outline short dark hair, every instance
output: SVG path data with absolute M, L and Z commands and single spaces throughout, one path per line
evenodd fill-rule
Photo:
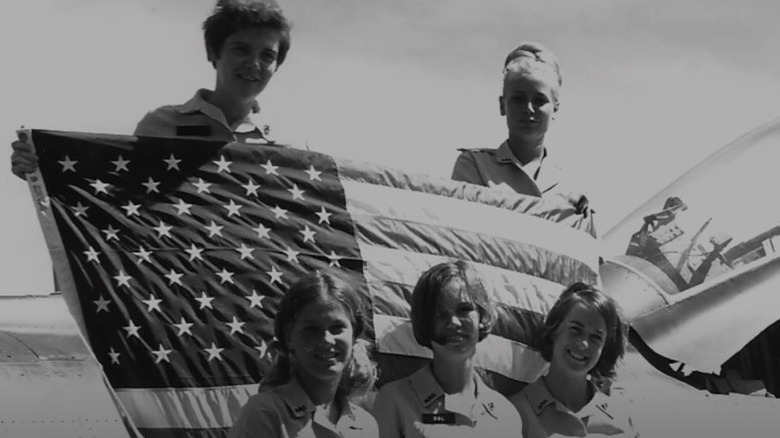
M 364 302 L 352 286 L 333 272 L 317 271 L 301 278 L 292 284 L 280 301 L 274 321 L 275 348 L 277 353 L 277 359 L 260 387 L 266 388 L 280 385 L 289 381 L 293 373 L 290 347 L 287 343 L 287 334 L 305 307 L 316 302 L 339 302 L 346 312 L 353 330 L 353 341 L 352 356 L 343 373 L 339 385 L 338 394 L 344 397 L 358 395 L 367 391 L 372 387 L 377 377 L 376 365 L 371 358 L 371 345 L 365 339 L 357 339 L 364 333 L 367 323 Z
M 235 32 L 248 29 L 262 28 L 277 30 L 281 35 L 277 57 L 277 67 L 281 65 L 285 60 L 291 44 L 290 35 L 291 25 L 276 0 L 219 0 L 212 13 L 203 23 L 204 38 L 207 52 L 210 55 L 218 56 L 227 38 Z
M 411 305 L 411 319 L 414 335 L 417 342 L 424 347 L 431 348 L 433 315 L 442 289 L 451 281 L 459 281 L 466 290 L 473 303 L 477 308 L 480 317 L 479 330 L 479 341 L 483 339 L 491 332 L 497 318 L 495 309 L 485 288 L 475 269 L 468 263 L 462 260 L 456 260 L 437 264 L 423 273 L 414 287 Z
M 606 328 L 606 337 L 600 358 L 590 373 L 595 378 L 611 378 L 615 376 L 615 368 L 618 360 L 624 356 L 627 333 L 627 329 L 622 321 L 620 308 L 613 298 L 593 286 L 577 281 L 565 289 L 547 314 L 540 333 L 541 347 L 541 354 L 545 360 L 551 361 L 553 346 L 553 336 L 569 312 L 577 303 L 581 303 L 598 312 L 605 322 Z

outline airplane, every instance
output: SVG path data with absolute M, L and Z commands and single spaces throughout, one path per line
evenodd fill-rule
M 780 179 L 776 166 L 780 159 L 780 118 L 754 129 L 718 150 L 651 198 L 602 236 L 608 255 L 599 269 L 603 287 L 620 303 L 631 326 L 631 362 L 635 371 L 646 365 L 653 366 L 642 389 L 632 388 L 634 393 L 645 391 L 656 395 L 657 400 L 633 410 L 654 417 L 644 422 L 659 427 L 657 437 L 683 430 L 690 436 L 774 436 L 780 425 L 773 417 L 780 413 L 780 405 L 772 397 L 780 394 L 780 295 L 780 206 L 776 192 Z M 670 382 L 684 382 L 703 404 L 692 401 L 681 410 L 689 418 L 681 418 L 679 402 L 663 406 L 664 397 L 673 400 L 673 391 L 667 387 Z M 661 372 L 675 381 L 649 376 Z M 630 372 L 637 384 L 637 375 Z
M 774 171 L 780 159 L 780 118 L 753 130 L 719 150 L 657 194 L 602 236 L 606 254 L 599 269 L 603 288 L 617 299 L 631 328 L 629 352 L 613 389 L 630 395 L 633 416 L 643 437 L 680 435 L 774 437 L 780 428 L 780 402 L 772 396 L 780 393 L 780 362 L 776 348 L 780 335 L 780 313 L 774 293 L 780 284 L 780 208 L 775 191 L 780 185 L 780 173 Z M 0 297 L 0 437 L 141 436 L 109 387 L 98 363 L 59 294 L 42 297 Z

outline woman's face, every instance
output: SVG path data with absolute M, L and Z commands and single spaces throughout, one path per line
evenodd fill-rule
M 570 373 L 586 376 L 597 364 L 602 352 L 606 339 L 606 324 L 602 316 L 594 309 L 579 301 L 572 307 L 555 332 L 552 339 L 553 345 L 551 366 Z
M 553 115 L 556 110 L 556 96 L 554 92 L 558 87 L 557 80 L 553 72 L 546 69 L 535 69 L 531 71 L 510 71 L 505 77 L 504 81 L 503 94 L 500 99 L 501 113 L 505 116 L 510 137 L 530 141 L 543 140 Z
M 215 64 L 217 80 L 216 92 L 221 93 L 228 97 L 242 102 L 254 99 L 262 92 L 276 71 L 279 46 L 282 37 L 280 32 L 272 29 L 258 28 L 239 30 L 228 36 L 224 43 L 220 53 L 210 56 L 210 60 Z
M 304 308 L 288 331 L 287 344 L 297 364 L 296 370 L 300 379 L 306 381 L 326 381 L 339 380 L 352 355 L 353 337 L 353 328 L 348 315 L 343 305 L 337 302 L 324 302 L 318 300 L 309 304 Z
M 434 353 L 450 357 L 459 356 L 473 356 L 476 352 L 476 346 L 479 340 L 479 326 L 480 318 L 478 310 L 469 297 L 467 292 L 460 281 L 452 280 L 444 285 L 438 296 L 433 322 L 432 333 L 432 346 Z

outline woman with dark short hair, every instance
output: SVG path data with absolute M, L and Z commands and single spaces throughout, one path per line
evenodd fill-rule
M 473 268 L 463 261 L 454 261 L 435 265 L 422 275 L 414 288 L 411 305 L 411 319 L 415 339 L 419 344 L 432 350 L 432 361 L 408 377 L 388 383 L 381 388 L 373 407 L 382 438 L 463 436 L 484 437 L 517 437 L 521 427 L 519 415 L 505 397 L 487 386 L 475 372 L 477 344 L 489 335 L 496 320 L 496 313 L 486 290 Z

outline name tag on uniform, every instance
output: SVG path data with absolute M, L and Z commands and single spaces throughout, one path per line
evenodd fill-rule
M 422 420 L 423 424 L 455 424 L 455 414 L 451 412 L 447 412 L 443 413 L 432 414 L 430 413 L 426 414 L 422 414 Z
M 193 136 L 206 137 L 211 136 L 211 127 L 208 125 L 186 125 L 182 126 L 176 126 L 176 136 Z

